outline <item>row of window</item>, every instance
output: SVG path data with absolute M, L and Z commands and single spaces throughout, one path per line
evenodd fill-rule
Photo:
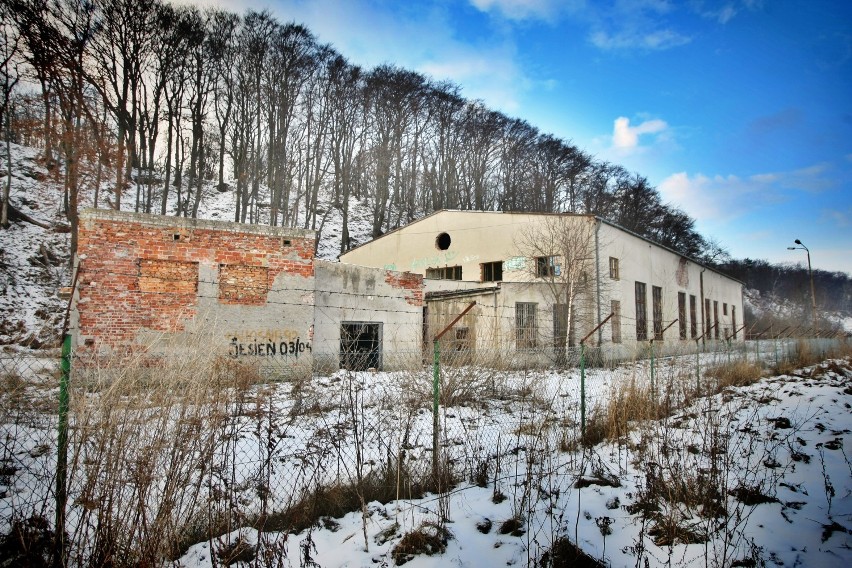
M 705 299 L 704 321 L 706 326 L 701 336 L 698 335 L 697 300 L 696 295 L 689 295 L 689 318 L 687 318 L 687 301 L 685 292 L 678 292 L 678 313 L 679 335 L 680 339 L 687 339 L 687 326 L 689 322 L 689 337 L 694 340 L 700 337 L 721 339 L 719 312 L 719 304 L 718 300 Z M 636 336 L 638 341 L 648 340 L 647 315 L 646 284 L 638 281 L 635 284 L 636 328 Z M 664 327 L 662 308 L 662 288 L 658 286 L 652 286 L 652 301 L 653 335 L 655 340 L 662 340 L 664 331 L 670 327 L 675 321 Z M 731 305 L 731 335 L 732 339 L 737 339 L 737 330 L 736 307 Z M 722 307 L 723 316 L 728 316 L 728 304 L 723 302 Z M 713 318 L 711 323 L 711 300 Z
M 558 261 L 559 256 L 534 257 L 535 265 L 535 276 L 541 278 L 548 278 L 560 276 L 561 272 L 561 265 Z M 480 282 L 493 282 L 502 281 L 503 269 L 503 261 L 495 261 L 480 264 Z M 432 268 L 426 268 L 426 278 L 453 280 L 462 280 L 462 269 L 460 265 Z M 619 262 L 617 258 L 609 257 L 610 278 L 619 280 Z

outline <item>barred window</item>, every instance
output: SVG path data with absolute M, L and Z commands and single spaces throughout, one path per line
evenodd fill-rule
M 494 261 L 496 262 L 481 263 L 481 281 L 486 282 L 502 281 L 502 261 Z
M 515 304 L 516 326 L 516 340 L 518 349 L 534 348 L 537 344 L 538 327 L 537 324 L 537 304 L 528 302 L 518 302 Z

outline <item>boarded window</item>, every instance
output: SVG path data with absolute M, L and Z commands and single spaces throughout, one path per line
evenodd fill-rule
M 611 310 L 612 316 L 611 321 L 612 343 L 621 343 L 622 339 L 621 334 L 621 310 L 620 301 L 612 300 L 611 303 Z
M 643 341 L 647 340 L 647 309 L 646 288 L 646 284 L 638 281 L 635 284 L 636 327 L 636 335 L 637 341 Z
M 502 261 L 495 261 L 481 264 L 481 281 L 486 282 L 502 281 Z
M 435 279 L 462 280 L 462 266 L 451 266 L 449 267 L 427 268 L 426 271 L 426 278 Z
M 268 269 L 263 267 L 240 265 L 230 265 L 222 264 L 219 268 L 219 300 L 224 303 L 255 305 L 261 305 L 266 302 L 268 289 Z
M 198 284 L 198 263 L 167 260 L 139 259 L 139 289 L 143 292 L 196 295 Z
M 568 304 L 553 304 L 553 326 L 554 346 L 558 348 L 564 347 L 568 342 L 568 321 L 569 315 Z
M 723 315 L 726 316 L 728 315 L 728 305 L 727 303 L 723 303 Z
M 709 339 L 711 335 L 712 325 L 710 317 L 710 307 L 711 303 L 710 299 L 705 299 L 704 304 L 704 312 L 703 316 L 705 329 L 704 334 L 705 339 Z
M 683 292 L 678 292 L 678 310 L 679 332 L 680 339 L 683 340 L 687 338 L 686 303 L 686 294 Z
M 536 348 L 538 331 L 537 322 L 537 303 L 518 302 L 515 304 L 516 326 L 516 341 L 518 349 Z

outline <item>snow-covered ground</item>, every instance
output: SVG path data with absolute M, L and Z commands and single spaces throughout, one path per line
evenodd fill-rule
M 698 400 L 666 420 L 638 424 L 622 443 L 606 443 L 584 451 L 559 451 L 542 440 L 521 442 L 517 461 L 508 460 L 489 476 L 485 488 L 463 482 L 441 502 L 440 496 L 368 504 L 366 514 L 354 512 L 295 534 L 264 533 L 244 528 L 192 547 L 178 562 L 184 567 L 212 567 L 211 552 L 220 560 L 228 546 L 240 541 L 257 548 L 255 553 L 277 555 L 291 565 L 349 566 L 394 565 L 394 549 L 407 534 L 423 526 L 440 525 L 442 511 L 446 512 L 446 551 L 430 556 L 421 553 L 410 560 L 409 566 L 467 566 L 532 565 L 560 536 L 578 542 L 585 552 L 611 566 L 774 566 L 852 566 L 852 457 L 846 450 L 852 442 L 852 366 L 849 361 L 811 367 Z M 506 441 L 517 437 L 518 421 L 500 420 Z M 523 518 L 520 528 L 505 526 L 506 520 Z M 712 500 L 698 496 L 713 487 Z M 508 497 L 499 503 L 495 493 Z M 690 484 L 705 483 L 704 490 Z

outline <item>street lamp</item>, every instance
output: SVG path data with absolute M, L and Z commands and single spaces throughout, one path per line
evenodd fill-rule
M 794 243 L 800 246 L 795 247 L 787 247 L 788 250 L 805 250 L 807 255 L 812 301 L 812 321 L 815 331 L 817 326 L 816 315 L 817 313 L 816 308 L 816 304 L 814 283 L 809 250 L 799 239 L 795 239 Z

